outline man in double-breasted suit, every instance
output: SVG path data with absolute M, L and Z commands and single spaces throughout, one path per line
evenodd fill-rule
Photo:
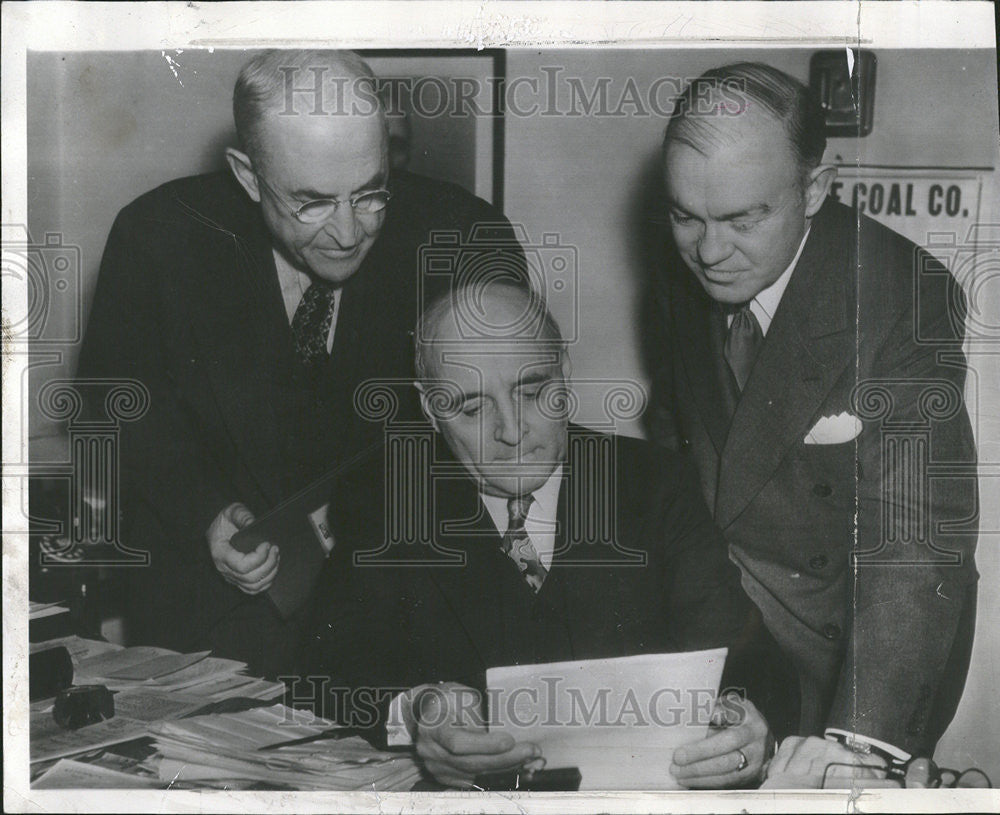
M 501 273 L 516 274 L 523 255 L 508 223 L 494 207 L 455 186 L 403 172 L 390 172 L 384 113 L 374 101 L 372 72 L 356 54 L 321 51 L 270 51 L 254 57 L 242 70 L 234 94 L 234 113 L 242 148 L 226 151 L 231 171 L 175 180 L 140 197 L 118 215 L 107 242 L 78 368 L 80 378 L 138 380 L 149 392 L 149 412 L 121 429 L 121 482 L 124 543 L 151 556 L 149 566 L 120 571 L 127 592 L 126 625 L 130 642 L 191 650 L 211 647 L 217 655 L 246 660 L 253 671 L 270 675 L 289 670 L 294 635 L 263 595 L 280 567 L 281 541 L 270 541 L 243 555 L 230 544 L 231 535 L 379 437 L 377 429 L 356 413 L 353 392 L 367 378 L 412 378 L 412 327 L 420 310 L 419 296 L 447 284 L 448 274 L 429 274 L 424 252 L 438 233 L 449 236 L 452 255 L 436 257 L 455 273 L 482 253 L 502 256 Z M 420 415 L 415 397 L 409 409 Z
M 655 373 L 657 390 L 651 423 L 663 443 L 688 449 L 697 463 L 703 493 L 769 629 L 798 666 L 802 690 L 802 735 L 822 734 L 895 762 L 930 753 L 954 713 L 967 670 L 974 621 L 977 574 L 973 563 L 977 510 L 974 443 L 963 399 L 966 369 L 961 349 L 966 305 L 960 287 L 941 264 L 901 236 L 827 197 L 836 169 L 824 163 L 823 113 L 797 80 L 765 65 L 741 64 L 710 71 L 683 94 L 665 135 L 664 181 L 674 246 L 660 291 L 664 364 Z
M 441 682 L 482 692 L 490 667 L 732 647 L 723 683 L 744 688 L 749 696 L 744 724 L 713 735 L 675 755 L 675 766 L 661 768 L 688 786 L 746 785 L 759 777 L 772 745 L 759 706 L 780 736 L 794 717 L 795 680 L 739 584 L 739 575 L 683 461 L 644 442 L 568 426 L 564 386 L 569 363 L 554 322 L 536 296 L 513 286 L 495 286 L 481 293 L 464 289 L 432 306 L 421 323 L 418 371 L 424 406 L 435 428 L 433 466 L 423 468 L 380 454 L 335 486 L 328 515 L 337 543 L 319 592 L 304 661 L 307 675 L 323 678 L 323 715 L 384 731 L 387 722 L 404 723 L 430 773 L 445 783 L 467 785 L 478 772 L 513 768 L 534 757 L 533 746 L 461 721 L 462 728 L 436 727 L 413 711 L 421 688 Z M 419 432 L 406 447 L 421 448 Z M 400 477 L 416 471 L 411 484 Z

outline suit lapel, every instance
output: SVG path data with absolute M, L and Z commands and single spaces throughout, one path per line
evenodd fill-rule
M 704 424 L 717 453 L 721 455 L 725 445 L 733 406 L 719 364 L 721 357 L 721 338 L 724 333 L 724 316 L 707 295 L 690 272 L 684 269 L 680 276 L 679 285 L 673 289 L 678 295 L 672 300 L 673 319 L 677 329 L 677 337 L 686 380 L 694 398 L 696 413 Z
M 435 513 L 433 521 L 435 530 L 442 530 L 446 524 L 450 531 L 436 533 L 436 540 L 449 550 L 461 552 L 465 559 L 464 565 L 432 565 L 428 567 L 429 575 L 453 613 L 454 623 L 465 631 L 475 648 L 484 667 L 489 667 L 499 625 L 496 613 L 484 613 L 485 608 L 498 612 L 497 604 L 483 603 L 484 594 L 489 592 L 498 579 L 497 568 L 503 566 L 500 535 L 479 498 L 476 486 L 470 479 L 463 477 L 433 477 Z
M 850 235 L 844 235 L 832 225 L 828 206 L 817 217 L 798 264 L 786 290 L 734 414 L 720 462 L 720 477 L 715 509 L 716 522 L 725 530 L 763 487 L 793 444 L 805 437 L 814 414 L 855 355 L 854 316 L 851 264 Z
M 230 433 L 263 497 L 271 503 L 280 499 L 282 493 L 277 474 L 281 472 L 281 431 L 275 409 L 276 399 L 275 377 L 283 367 L 282 355 L 289 349 L 288 328 L 267 230 L 255 208 L 246 200 L 234 200 L 230 211 L 235 215 L 228 230 L 210 221 L 193 208 L 183 204 L 191 216 L 206 222 L 207 229 L 201 235 L 207 267 L 194 272 L 199 275 L 201 300 L 195 306 L 201 314 L 194 326 L 204 357 L 210 362 L 206 367 L 220 409 Z

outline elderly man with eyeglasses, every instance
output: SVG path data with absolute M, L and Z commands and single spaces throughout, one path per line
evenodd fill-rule
M 238 552 L 229 541 L 235 533 L 371 442 L 379 429 L 354 410 L 353 391 L 366 378 L 412 378 L 412 329 L 422 297 L 447 284 L 447 275 L 424 275 L 421 248 L 442 232 L 456 238 L 456 262 L 476 264 L 469 242 L 490 253 L 501 275 L 524 276 L 523 254 L 508 223 L 497 209 L 456 186 L 390 169 L 386 120 L 371 70 L 356 54 L 330 51 L 267 51 L 255 57 L 240 70 L 232 104 L 240 147 L 225 150 L 230 171 L 175 180 L 140 197 L 119 214 L 107 242 L 78 371 L 80 378 L 135 379 L 150 391 L 150 409 L 140 420 L 123 426 L 121 440 L 122 533 L 129 547 L 150 552 L 151 564 L 126 575 L 128 640 L 184 650 L 213 649 L 216 655 L 246 660 L 253 671 L 274 676 L 287 669 L 295 640 L 294 621 L 280 619 L 264 594 L 280 570 L 280 541 L 265 542 L 249 553 Z M 420 411 L 415 399 L 401 410 Z

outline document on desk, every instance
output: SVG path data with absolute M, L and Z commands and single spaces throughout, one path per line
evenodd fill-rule
M 531 741 L 540 745 L 548 768 L 576 766 L 582 774 L 581 790 L 650 790 L 679 788 L 668 770 L 674 750 L 680 745 L 705 738 L 728 650 L 724 649 L 494 668 L 486 672 L 491 731 L 509 732 L 517 741 Z
M 70 759 L 61 759 L 31 784 L 33 789 L 120 789 L 155 788 L 164 786 L 158 779 L 131 773 L 125 773 Z
M 65 730 L 54 724 L 51 715 L 43 714 L 38 717 L 32 716 L 30 722 L 30 759 L 32 763 L 86 752 L 143 737 L 147 734 L 150 726 L 148 722 L 130 719 L 122 716 L 117 716 L 99 723 L 74 730 Z
M 262 752 L 261 747 L 325 733 L 334 724 L 309 713 L 278 704 L 234 713 L 211 714 L 157 724 L 152 730 L 158 755 L 151 763 L 156 765 L 161 780 L 168 782 L 198 783 L 239 779 L 257 781 L 295 789 L 352 790 L 407 790 L 419 779 L 420 773 L 411 756 L 401 753 L 379 751 L 358 736 L 335 740 L 328 739 L 290 745 Z
M 29 621 L 57 615 L 65 613 L 69 613 L 70 609 L 60 604 L 60 602 L 43 603 L 39 603 L 29 600 Z
M 74 635 L 29 644 L 29 653 L 35 653 L 39 651 L 62 646 L 67 649 L 76 669 L 82 661 L 107 653 L 125 650 L 119 645 L 104 641 L 87 639 Z
M 80 662 L 76 669 L 77 678 L 86 678 L 90 681 L 99 680 L 108 680 L 105 684 L 113 685 L 148 681 L 161 678 L 180 671 L 205 659 L 211 653 L 207 651 L 188 654 L 183 654 L 167 649 L 144 646 L 139 646 L 100 654 Z

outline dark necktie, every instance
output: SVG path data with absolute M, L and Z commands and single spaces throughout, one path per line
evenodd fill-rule
M 763 341 L 762 328 L 746 302 L 734 315 L 728 330 L 724 347 L 724 355 L 733 373 L 741 392 L 745 386 Z
M 509 525 L 502 542 L 502 551 L 514 561 L 527 583 L 537 592 L 541 587 L 548 572 L 541 563 L 540 558 L 525 529 L 525 522 L 533 497 L 529 495 L 508 499 Z
M 323 281 L 316 281 L 311 284 L 304 294 L 293 316 L 291 326 L 296 353 L 301 361 L 309 365 L 328 358 L 327 341 L 333 317 L 333 308 L 337 287 Z

